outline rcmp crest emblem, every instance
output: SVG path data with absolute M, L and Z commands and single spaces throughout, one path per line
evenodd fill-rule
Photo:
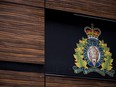
M 106 76 L 106 74 L 111 77 L 114 77 L 115 71 L 113 69 L 113 64 L 112 66 L 113 61 L 112 56 L 112 52 L 111 54 L 110 49 L 111 48 L 107 47 L 107 44 L 103 42 L 105 41 L 101 40 L 98 39 L 101 34 L 101 30 L 98 28 L 94 28 L 93 24 L 91 24 L 91 27 L 88 27 L 88 26 L 84 28 L 84 31 L 88 37 L 86 38 L 81 38 L 83 39 L 78 41 L 80 42 L 78 43 L 76 48 L 73 50 L 75 50 L 75 54 L 73 55 L 75 59 L 75 65 L 71 68 L 73 68 L 75 74 L 77 74 L 83 72 L 83 74 L 87 74 L 93 72 L 99 73 L 100 75 L 105 76 Z

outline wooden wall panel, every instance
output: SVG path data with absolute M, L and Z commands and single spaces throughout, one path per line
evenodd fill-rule
M 78 79 L 74 78 L 76 79 L 72 78 L 68 78 L 58 77 L 47 76 L 46 79 L 46 83 L 47 81 L 46 86 L 47 87 L 116 87 L 116 83 L 114 82 L 106 81 L 94 80 L 82 79 Z
M 44 87 L 44 75 L 40 73 L 25 72 L 20 72 L 12 71 L 4 70 L 0 70 L 0 87 Z
M 14 4 L 10 3 L 0 2 L 0 60 L 4 61 L 21 62 L 28 63 L 32 63 L 43 64 L 44 62 L 44 9 L 42 8 L 38 8 L 29 6 Z
M 116 0 L 46 0 L 46 8 L 61 10 L 71 12 L 84 14 L 89 15 L 100 17 L 108 18 L 112 19 L 116 19 Z
M 0 1 L 10 3 L 20 4 L 25 5 L 38 7 L 44 7 L 44 0 L 0 0 Z

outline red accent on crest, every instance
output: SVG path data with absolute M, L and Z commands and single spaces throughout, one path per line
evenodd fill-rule
M 91 37 L 98 38 L 101 33 L 100 29 L 96 28 L 91 27 L 93 28 L 87 27 L 86 26 L 84 30 L 88 37 Z

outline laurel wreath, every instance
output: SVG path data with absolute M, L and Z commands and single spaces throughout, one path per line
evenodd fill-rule
M 83 68 L 88 69 L 87 64 L 87 63 L 84 59 L 84 53 L 83 55 L 84 51 L 83 53 L 84 47 L 85 47 L 87 43 L 87 39 L 85 38 L 81 38 L 83 39 L 78 41 L 80 42 L 77 44 L 77 48 L 75 48 L 75 54 L 73 55 L 75 59 L 75 64 L 77 68 Z M 103 39 L 101 42 L 99 39 L 99 47 L 100 45 L 103 50 L 104 54 L 104 60 L 102 64 L 101 65 L 101 70 L 105 70 L 110 71 L 112 68 L 112 64 L 113 60 L 111 56 L 113 55 L 110 53 L 110 49 L 108 48 L 106 43 L 104 43 Z
M 87 43 L 87 39 L 83 38 L 81 39 L 83 40 L 79 40 L 79 44 L 77 44 L 77 48 L 75 50 L 75 54 L 73 55 L 75 59 L 75 65 L 79 68 L 84 68 L 88 69 L 87 64 L 88 63 L 84 60 L 84 56 L 83 52 L 84 48 Z
M 112 70 L 113 66 L 112 68 L 112 64 L 113 60 L 111 56 L 112 56 L 111 51 L 110 53 L 110 48 L 108 48 L 106 42 L 105 44 L 103 40 L 101 41 L 99 41 L 99 45 L 102 47 L 104 54 L 104 60 L 102 64 L 100 65 L 102 66 L 101 70 L 108 70 L 108 71 Z

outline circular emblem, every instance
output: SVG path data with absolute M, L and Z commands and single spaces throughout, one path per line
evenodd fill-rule
M 100 53 L 97 47 L 95 46 L 90 46 L 88 50 L 87 51 L 87 56 L 88 58 L 92 63 L 94 67 L 99 60 L 100 58 Z
M 99 67 L 103 61 L 104 57 L 103 49 L 99 46 L 99 41 L 93 38 L 91 38 L 86 41 L 88 42 L 84 49 L 84 58 L 87 62 L 89 66 Z

